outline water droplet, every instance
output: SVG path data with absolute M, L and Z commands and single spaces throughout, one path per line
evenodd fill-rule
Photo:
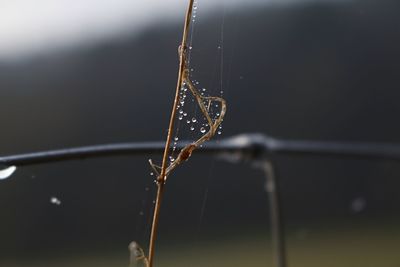
M 197 6 L 194 6 L 193 9 L 196 10 L 197 10 Z
M 11 166 L 4 169 L 0 170 L 0 180 L 3 180 L 8 178 L 16 171 L 17 167 L 15 166 Z
M 192 131 L 196 128 L 193 126 L 191 126 L 190 129 Z
M 155 204 L 156 202 L 157 201 L 153 200 L 152 203 Z
M 194 68 L 192 68 L 189 70 L 193 72 L 194 70 Z
M 171 162 L 174 162 L 175 160 L 175 158 L 171 156 L 169 157 Z
M 150 172 L 150 175 L 153 176 L 155 174 L 152 172 Z
M 202 88 L 202 91 L 205 92 L 206 90 L 206 88 Z
M 180 139 L 177 137 L 175 137 L 174 140 L 177 141 Z
M 221 49 L 221 46 L 220 45 L 216 48 Z
M 61 205 L 61 201 L 56 197 L 55 198 L 54 196 L 50 198 L 50 203 L 58 206 Z
M 218 131 L 217 134 L 220 135 L 223 133 L 220 131 Z
M 183 112 L 183 116 L 187 116 L 187 115 L 186 111 L 184 114 Z
M 186 86 L 183 91 L 186 92 L 187 90 Z M 186 95 L 183 96 L 186 97 Z M 192 70 L 193 70 L 193 69 L 192 68 Z
M 360 197 L 353 199 L 350 205 L 351 210 L 356 213 L 358 213 L 362 211 L 366 208 L 366 199 L 361 197 Z
M 196 81 L 195 84 L 198 85 L 199 83 L 200 82 Z
M 179 115 L 178 119 L 181 120 L 183 119 L 183 115 Z
M 220 115 L 220 113 L 216 113 L 216 116 L 219 117 Z
M 198 121 L 197 120 L 194 116 L 192 119 L 193 124 L 194 123 Z
M 193 47 L 191 46 L 189 46 L 189 50 L 192 50 Z M 193 17 L 195 17 L 194 15 Z
M 188 124 L 192 121 L 189 120 L 187 120 L 186 123 Z
M 207 130 L 203 127 L 201 127 L 200 130 L 201 133 L 205 133 L 206 131 Z
M 179 110 L 179 114 L 183 114 L 185 112 L 182 110 L 183 109 Z

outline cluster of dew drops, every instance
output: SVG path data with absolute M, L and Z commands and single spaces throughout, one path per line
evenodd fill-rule
M 192 22 L 195 22 L 195 19 L 197 15 L 197 11 L 198 7 L 197 5 L 197 1 L 195 0 L 193 4 L 193 11 L 192 18 Z
M 194 133 L 197 127 L 201 134 L 205 134 L 209 126 L 207 122 L 202 123 L 194 116 L 192 117 L 188 115 L 184 108 L 189 94 L 189 90 L 185 82 L 184 82 L 180 90 L 179 95 L 179 102 L 177 106 L 177 113 L 178 111 L 177 119 L 181 122 L 189 126 L 189 130 Z M 193 6 L 192 18 L 192 22 L 195 22 L 197 16 L 197 12 L 198 8 L 197 1 L 194 1 Z M 179 139 L 177 132 L 173 140 L 172 154 L 176 152 Z M 212 109 L 210 111 L 210 116 L 213 117 L 218 118 L 220 115 L 219 111 L 213 114 Z M 207 88 L 201 88 L 200 93 L 203 97 L 207 92 Z M 222 134 L 222 125 L 220 124 L 217 132 L 218 136 Z M 169 159 L 171 165 L 175 160 L 174 156 L 170 155 Z M 193 80 L 192 79 L 192 83 L 197 87 L 199 86 L 199 81 Z M 197 105 L 195 97 L 191 98 L 191 100 L 195 105 Z M 221 109 L 220 104 L 214 104 L 217 111 L 220 107 Z M 194 68 L 190 68 L 190 73 L 194 72 Z M 190 44 L 189 49 L 190 50 L 194 49 Z M 209 103 L 203 103 L 207 106 Z M 152 177 L 154 174 L 152 171 L 151 173 Z M 220 45 L 217 49 L 221 49 Z M 221 97 L 223 92 L 221 89 Z
M 190 132 L 195 132 L 197 128 L 201 134 L 205 134 L 208 130 L 210 126 L 208 124 L 205 117 L 200 119 L 196 118 L 196 116 L 189 116 L 185 109 L 185 105 L 187 102 L 189 92 L 190 93 L 186 83 L 183 83 L 179 93 L 179 103 L 177 107 L 178 116 L 177 117 L 178 121 L 184 124 L 189 126 Z M 211 105 L 209 108 L 209 114 L 214 122 L 220 115 L 220 104 L 215 103 L 213 108 Z M 179 142 L 178 131 L 173 140 L 173 153 L 176 152 L 178 140 Z M 201 96 L 205 96 L 207 92 L 207 88 L 201 88 L 200 91 Z M 193 105 L 197 105 L 197 101 L 195 97 L 191 97 L 191 101 Z M 220 125 L 217 132 L 218 136 L 222 134 L 222 125 Z M 199 81 L 193 80 L 192 83 L 197 87 L 200 85 Z M 174 162 L 175 158 L 173 156 L 169 156 L 170 163 Z M 203 105 L 208 106 L 208 102 L 206 100 Z M 194 69 L 190 69 L 190 73 L 194 71 Z M 214 112 L 214 107 L 217 111 L 218 112 Z M 201 118 L 205 115 L 201 114 Z
M 177 107 L 178 115 L 177 117 L 179 121 L 188 125 L 191 132 L 195 132 L 197 127 L 201 134 L 205 134 L 210 127 L 207 122 L 205 118 L 198 120 L 195 115 L 193 117 L 189 116 L 185 109 L 185 104 L 187 100 L 189 91 L 185 81 L 180 89 L 179 96 L 179 102 Z M 197 1 L 195 0 L 193 4 L 192 22 L 195 22 L 198 8 Z M 220 116 L 220 111 L 213 113 L 213 107 L 210 107 L 209 110 L 210 117 L 214 117 L 213 121 Z M 178 140 L 179 142 L 178 131 L 174 138 L 172 153 L 176 152 Z M 203 87 L 199 90 L 202 97 L 207 93 L 207 89 Z M 222 134 L 222 125 L 219 125 L 219 127 L 217 132 L 218 136 Z M 192 83 L 199 89 L 199 81 L 193 80 L 192 79 Z M 170 164 L 174 162 L 175 158 L 171 155 L 169 156 Z M 195 105 L 197 105 L 195 97 L 191 97 L 191 101 Z M 219 104 L 214 104 L 217 110 L 221 108 Z M 189 48 L 190 52 L 193 48 L 191 43 L 188 48 Z M 194 71 L 192 67 L 189 70 L 191 75 Z M 206 106 L 209 104 L 205 102 L 204 105 Z M 220 45 L 217 49 L 221 49 Z M 223 93 L 221 89 L 221 97 Z

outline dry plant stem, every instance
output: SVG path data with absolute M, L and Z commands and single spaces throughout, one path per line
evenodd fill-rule
M 167 137 L 163 156 L 161 169 L 159 177 L 157 179 L 157 185 L 158 187 L 155 205 L 150 238 L 149 248 L 148 263 L 148 267 L 152 267 L 154 259 L 154 251 L 158 225 L 160 209 L 166 178 L 166 172 L 169 149 L 171 142 L 172 136 L 178 101 L 179 103 L 179 91 L 182 85 L 185 67 L 185 52 L 190 23 L 192 12 L 194 0 L 189 0 L 189 5 L 186 14 L 184 27 L 183 32 L 183 36 L 180 48 L 180 59 L 179 66 L 178 77 L 175 96 L 171 114 Z

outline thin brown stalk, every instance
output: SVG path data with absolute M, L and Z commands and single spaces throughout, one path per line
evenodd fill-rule
M 193 151 L 199 147 L 206 141 L 210 140 L 215 134 L 219 126 L 222 122 L 226 111 L 226 105 L 225 100 L 219 97 L 205 97 L 200 94 L 191 81 L 189 75 L 189 71 L 187 57 L 187 42 L 190 24 L 194 2 L 194 0 L 190 0 L 186 14 L 181 45 L 179 47 L 179 64 L 178 77 L 175 96 L 172 109 L 162 161 L 162 166 L 157 166 L 149 159 L 151 167 L 157 176 L 156 182 L 158 188 L 155 202 L 149 246 L 149 252 L 148 257 L 141 257 L 140 251 L 136 254 L 140 256 L 135 258 L 143 263 L 146 267 L 153 267 L 155 246 L 160 213 L 160 209 L 163 197 L 166 180 L 170 173 L 180 164 L 189 159 Z M 206 119 L 209 130 L 197 140 L 185 146 L 180 152 L 174 161 L 167 166 L 174 126 L 177 108 L 180 97 L 179 93 L 184 85 L 189 89 L 199 106 L 202 113 Z M 221 109 L 219 115 L 213 119 L 209 112 L 211 103 L 217 102 L 221 105 Z
M 158 187 L 155 205 L 150 238 L 149 248 L 148 263 L 148 267 L 153 267 L 154 257 L 155 243 L 156 239 L 158 226 L 160 209 L 163 195 L 166 178 L 166 173 L 168 158 L 169 148 L 170 148 L 176 113 L 177 107 L 179 100 L 179 92 L 182 85 L 186 62 L 185 55 L 186 46 L 189 29 L 193 6 L 194 0 L 189 0 L 189 3 L 186 14 L 182 40 L 180 48 L 179 59 L 179 66 L 177 83 L 174 101 L 171 113 L 166 142 L 163 156 L 161 169 L 160 174 L 157 178 L 157 185 Z

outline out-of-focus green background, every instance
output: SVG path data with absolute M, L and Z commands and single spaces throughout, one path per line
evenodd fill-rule
M 192 77 L 213 96 L 222 94 L 228 103 L 228 111 L 220 138 L 248 132 L 258 132 L 281 138 L 308 140 L 380 142 L 400 143 L 400 127 L 398 123 L 400 91 L 400 33 L 399 2 L 390 0 L 342 1 L 267 1 L 199 0 L 191 41 Z M 102 1 L 85 0 L 78 3 L 67 1 L 19 1 L 0 3 L 0 138 L 0 156 L 49 149 L 117 142 L 164 140 L 177 76 L 177 51 L 187 1 Z M 75 161 L 20 168 L 10 178 L 0 181 L 0 266 L 129 266 L 128 244 L 135 239 L 146 251 L 147 246 L 155 188 L 147 161 L 150 157 L 159 162 L 160 156 L 144 155 L 140 157 L 122 157 Z M 289 266 L 298 267 L 378 266 L 391 267 L 400 265 L 399 188 L 400 163 L 382 161 L 279 156 L 275 160 L 282 193 Z M 162 210 L 156 256 L 156 266 L 273 266 L 269 218 L 268 198 L 264 189 L 264 174 L 247 163 L 234 164 L 196 154 L 169 178 Z M 180 139 L 192 139 L 199 135 L 198 126 L 193 134 L 183 122 L 178 133 Z M 188 104 L 188 112 L 196 113 L 196 108 Z M 57 198 L 61 203 L 52 203 L 51 198 Z

